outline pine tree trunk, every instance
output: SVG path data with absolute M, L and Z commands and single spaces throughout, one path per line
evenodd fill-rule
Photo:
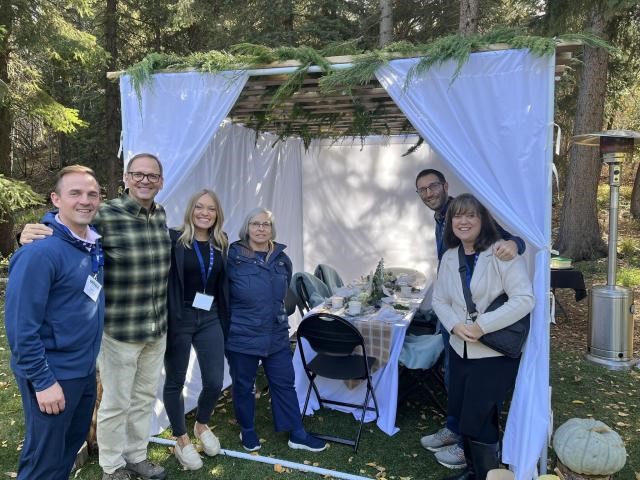
M 636 170 L 634 183 L 631 196 L 631 201 L 630 212 L 634 219 L 640 219 L 640 163 Z
M 118 83 L 107 79 L 105 74 L 104 78 L 105 98 L 105 146 L 99 174 L 103 180 L 103 186 L 106 190 L 107 198 L 112 198 L 116 196 L 119 183 L 119 179 L 122 168 L 121 160 L 117 157 L 120 141 L 120 123 L 119 92 Z M 117 12 L 118 0 L 107 0 L 105 16 L 105 49 L 109 55 L 107 63 L 107 71 L 117 71 L 118 54 L 117 33 Z
M 477 33 L 479 10 L 479 0 L 460 0 L 460 15 L 458 32 L 464 35 L 469 35 Z
M 7 177 L 11 176 L 11 143 L 12 117 L 8 99 L 5 98 L 0 104 L 0 173 Z M 9 39 L 13 22 L 12 6 L 10 0 L 0 0 L 0 24 L 6 28 L 6 32 L 0 38 L 0 78 L 5 84 L 9 85 L 9 76 L 8 71 L 10 50 L 9 47 Z M 0 220 L 0 255 L 7 256 L 13 251 L 15 244 L 13 236 L 13 219 L 9 213 Z
M 597 188 L 600 177 L 601 163 L 597 148 L 573 145 L 570 150 L 566 184 L 558 237 L 554 246 L 562 255 L 578 260 L 600 258 L 605 252 L 605 246 L 601 237 L 597 213 Z M 585 46 L 584 59 L 581 72 L 573 134 L 576 135 L 601 131 L 603 123 L 604 105 L 607 83 L 608 53 L 605 49 Z M 605 30 L 605 21 L 601 12 L 593 12 L 590 17 L 590 30 L 597 35 L 602 35 Z
M 379 36 L 379 47 L 381 48 L 393 41 L 393 19 L 392 0 L 380 0 L 380 13 Z

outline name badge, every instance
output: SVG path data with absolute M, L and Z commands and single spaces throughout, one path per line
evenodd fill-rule
M 210 311 L 214 300 L 214 296 L 204 294 L 204 293 L 197 292 L 194 298 L 193 302 L 192 307 L 195 308 L 207 311 Z
M 85 284 L 84 293 L 88 296 L 95 302 L 96 302 L 102 289 L 102 285 L 93 276 L 89 275 Z

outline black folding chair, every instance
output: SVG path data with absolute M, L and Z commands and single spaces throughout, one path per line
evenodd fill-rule
M 303 315 L 314 307 L 318 302 L 314 302 L 312 297 L 316 294 L 316 298 L 321 298 L 323 299 L 331 296 L 331 292 L 328 286 L 323 282 L 312 274 L 305 272 L 298 272 L 293 275 L 291 282 L 291 286 L 299 299 L 298 307 L 300 310 L 301 315 Z
M 412 395 L 419 393 L 421 398 L 425 398 L 423 392 L 431 399 L 432 403 L 441 413 L 446 414 L 445 402 L 440 400 L 440 396 L 446 396 L 446 390 L 442 373 L 444 352 L 441 340 L 436 343 L 430 339 L 436 340 L 437 318 L 432 310 L 425 312 L 419 310 L 415 314 L 405 336 L 405 343 L 400 355 L 399 364 L 398 404 L 401 404 Z M 402 361 L 405 348 L 417 347 L 424 350 L 425 365 L 411 367 L 404 365 Z M 423 338 L 425 343 L 410 345 L 414 342 L 419 342 Z
M 312 388 L 322 409 L 323 403 L 361 409 L 362 411 L 355 439 L 346 438 L 323 434 L 313 433 L 317 437 L 334 442 L 352 446 L 357 451 L 367 411 L 375 411 L 377 420 L 379 413 L 378 406 L 371 378 L 371 368 L 376 362 L 376 358 L 367 356 L 364 340 L 358 329 L 346 320 L 336 315 L 325 313 L 317 313 L 309 316 L 302 321 L 297 330 L 298 346 L 303 366 L 309 381 L 309 385 L 303 410 L 306 412 Z M 357 404 L 322 398 L 315 383 L 316 377 L 321 377 L 338 380 L 361 380 L 366 381 L 366 394 L 362 404 Z M 305 339 L 317 355 L 308 362 L 301 339 Z M 370 395 L 373 399 L 374 407 L 368 406 Z M 362 354 L 353 352 L 357 347 L 361 348 Z
M 286 294 L 284 302 L 285 302 L 285 308 L 287 316 L 291 316 L 295 311 L 296 307 L 300 305 L 300 300 L 295 292 L 289 287 Z
M 335 294 L 338 288 L 342 287 L 344 283 L 342 279 L 336 270 L 332 267 L 328 265 L 324 264 L 319 264 L 314 271 L 314 275 L 318 278 L 328 286 L 332 294 Z

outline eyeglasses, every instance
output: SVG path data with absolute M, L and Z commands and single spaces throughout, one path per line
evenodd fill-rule
M 272 223 L 270 222 L 262 222 L 264 223 L 256 222 L 250 222 L 249 225 L 254 228 L 257 229 L 263 228 L 264 229 L 271 229 L 272 225 Z
M 151 183 L 157 183 L 161 180 L 162 176 L 160 174 L 150 173 L 146 174 L 142 172 L 128 172 L 128 173 L 134 181 L 139 182 L 143 181 L 145 178 Z
M 416 192 L 420 195 L 424 195 L 428 193 L 429 192 L 434 193 L 439 191 L 443 184 L 442 182 L 433 182 L 425 187 L 421 187 L 416 190 Z

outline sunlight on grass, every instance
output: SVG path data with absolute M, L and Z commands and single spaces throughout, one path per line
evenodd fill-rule
M 209 471 L 210 475 L 215 478 L 223 478 L 225 472 L 223 466 L 219 465 Z
M 617 249 L 619 254 L 625 258 L 633 259 L 632 258 L 640 255 L 640 239 L 628 238 L 622 238 L 618 243 Z
M 625 287 L 631 287 L 629 288 L 640 286 L 640 268 L 622 267 L 617 272 L 617 283 Z

